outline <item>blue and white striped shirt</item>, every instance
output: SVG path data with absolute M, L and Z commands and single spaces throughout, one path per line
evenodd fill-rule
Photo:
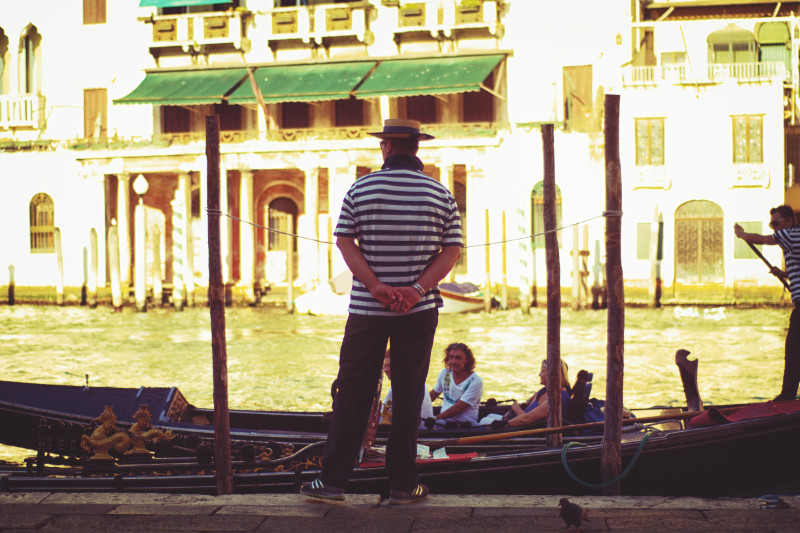
M 774 233 L 774 238 L 783 251 L 785 260 L 792 300 L 795 305 L 800 305 L 800 226 L 793 227 L 779 230 Z
M 396 287 L 413 285 L 443 247 L 463 246 L 459 213 L 453 196 L 442 184 L 421 172 L 423 166 L 418 157 L 394 154 L 387 157 L 382 169 L 362 177 L 353 184 L 345 197 L 334 236 L 357 239 L 361 253 L 372 271 L 382 283 Z M 354 277 L 350 301 L 349 312 L 355 314 L 381 316 L 396 316 L 404 314 L 390 311 L 374 298 L 365 286 Z M 444 305 L 437 287 L 425 294 L 409 313 L 440 307 Z

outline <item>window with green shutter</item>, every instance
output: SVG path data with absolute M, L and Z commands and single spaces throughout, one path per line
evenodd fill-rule
M 743 240 L 735 237 L 734 244 L 734 259 L 758 259 L 758 256 L 751 250 L 749 245 Z M 750 233 L 762 234 L 762 222 L 737 222 L 741 225 L 745 232 Z M 759 244 L 755 247 L 760 251 L 762 251 L 762 245 Z
M 644 223 L 637 223 L 637 247 L 636 252 L 638 260 L 649 260 L 649 252 L 651 236 L 651 223 L 646 222 Z

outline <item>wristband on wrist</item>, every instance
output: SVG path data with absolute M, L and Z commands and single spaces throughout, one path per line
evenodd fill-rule
M 412 286 L 414 289 L 418 291 L 421 297 L 425 295 L 426 292 L 419 283 L 414 283 Z

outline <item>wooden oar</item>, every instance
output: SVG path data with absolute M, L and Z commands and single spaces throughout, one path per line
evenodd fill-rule
M 769 261 L 764 257 L 754 244 L 749 242 L 745 241 L 750 247 L 753 251 L 765 264 L 771 271 L 773 267 Z M 788 290 L 790 290 L 789 284 L 787 283 L 785 279 L 777 275 L 773 274 L 776 278 L 780 280 L 784 287 Z
M 434 450 L 447 446 L 467 444 L 476 444 L 525 436 L 544 435 L 569 431 L 589 429 L 598 429 L 603 427 L 604 421 L 578 424 L 548 428 L 543 428 L 490 434 L 442 440 L 434 442 L 430 441 L 423 444 Z M 668 420 L 692 418 L 702 413 L 699 412 L 682 412 L 678 413 L 636 418 L 627 418 L 622 420 L 623 425 L 629 424 L 659 422 Z M 722 413 L 733 409 L 723 409 Z

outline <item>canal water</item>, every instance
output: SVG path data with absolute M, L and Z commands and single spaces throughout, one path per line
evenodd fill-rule
M 88 373 L 90 386 L 177 386 L 191 403 L 204 408 L 213 406 L 210 314 L 204 307 L 183 310 L 155 309 L 142 314 L 127 309 L 117 314 L 106 308 L 36 306 L 8 306 L 0 308 L 0 380 L 82 385 Z M 660 309 L 628 308 L 625 312 L 625 345 L 624 404 L 633 408 L 686 404 L 673 354 L 682 347 L 699 359 L 699 389 L 706 405 L 769 400 L 779 392 L 783 365 L 783 346 L 789 308 L 669 307 Z M 230 408 L 265 410 L 326 410 L 330 408 L 330 384 L 337 374 L 337 356 L 346 318 L 290 315 L 280 308 L 226 308 Z M 484 385 L 483 399 L 525 399 L 538 388 L 538 368 L 546 356 L 547 320 L 545 308 L 535 308 L 527 316 L 516 310 L 441 316 L 427 385 L 431 388 L 441 367 L 444 346 L 452 342 L 466 342 L 473 350 Z M 594 373 L 593 396 L 605 397 L 607 318 L 605 311 L 575 311 L 562 309 L 561 354 L 569 365 L 571 381 L 581 368 Z M 0 459 L 17 461 L 30 452 L 0 446 Z

